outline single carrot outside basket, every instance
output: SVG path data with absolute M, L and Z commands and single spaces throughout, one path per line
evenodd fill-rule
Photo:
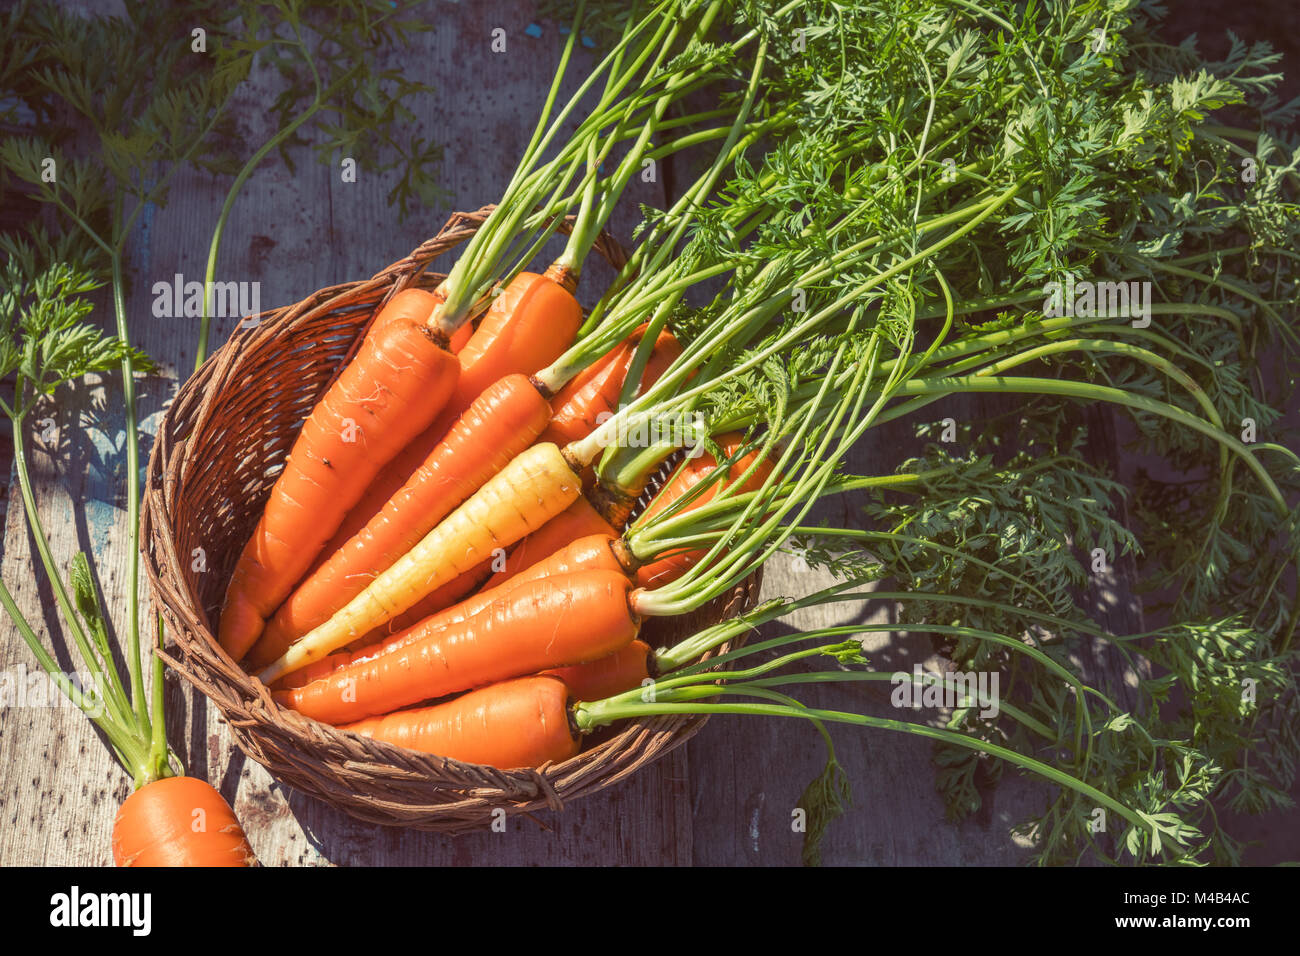
M 149 461 L 141 521 L 142 556 L 154 603 L 166 622 L 169 666 L 217 706 L 241 750 L 283 782 L 368 822 L 446 832 L 487 827 L 498 808 L 508 815 L 561 808 L 569 801 L 611 786 L 685 742 L 704 725 L 705 717 L 682 715 L 638 719 L 606 732 L 577 757 L 535 769 L 505 771 L 410 751 L 312 721 L 275 703 L 267 686 L 241 669 L 218 645 L 214 629 L 228 579 L 303 421 L 361 340 L 373 315 L 393 296 L 407 288 L 433 289 L 444 277 L 425 270 L 436 257 L 469 238 L 491 211 L 490 205 L 472 213 L 454 213 L 439 234 L 370 279 L 322 289 L 295 304 L 266 312 L 231 337 L 181 388 L 162 421 Z M 756 573 L 725 597 L 689 616 L 647 620 L 641 637 L 653 645 L 669 645 L 703 627 L 751 608 L 758 601 L 759 577 Z M 603 232 L 594 249 L 617 270 L 627 262 L 622 248 Z

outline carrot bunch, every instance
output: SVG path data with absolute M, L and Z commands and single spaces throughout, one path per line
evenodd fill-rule
M 576 692 L 589 695 L 627 690 L 647 677 L 647 647 L 637 640 L 644 617 L 642 572 L 648 570 L 656 581 L 678 578 L 702 555 L 675 556 L 670 564 L 641 560 L 583 498 L 579 496 L 569 509 L 520 542 L 487 588 L 394 634 L 353 651 L 316 656 L 312 647 L 293 648 L 260 676 L 277 684 L 276 700 L 317 720 L 343 725 L 512 678 L 541 673 L 560 678 Z M 656 514 L 695 492 L 690 505 L 703 504 L 721 489 L 753 490 L 753 479 L 741 482 L 756 453 L 744 454 L 740 434 L 723 436 L 719 446 L 730 454 L 721 463 L 711 454 L 686 460 L 652 503 Z M 422 571 L 437 581 L 448 572 L 435 570 L 441 562 L 433 558 Z M 759 462 L 758 474 L 770 475 L 770 462 Z M 387 728 L 399 725 L 403 717 L 394 715 Z M 707 484 L 708 495 L 698 493 L 701 482 Z M 524 568 L 529 554 L 537 559 Z

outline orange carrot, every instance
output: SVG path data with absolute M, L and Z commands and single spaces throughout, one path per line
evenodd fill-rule
M 519 274 L 495 300 L 461 354 L 462 377 L 457 387 L 456 400 L 466 404 L 497 379 L 512 373 L 533 374 L 558 359 L 571 344 L 582 321 L 581 307 L 571 293 L 545 275 L 525 272 Z
M 525 583 L 588 570 L 605 570 L 627 574 L 630 555 L 620 551 L 616 539 L 602 532 L 577 539 L 495 587 L 482 590 L 453 605 L 419 620 L 399 632 L 382 635 L 374 642 L 350 653 L 352 660 L 368 659 L 381 652 L 410 644 L 441 628 L 464 621 L 490 605 L 503 595 Z
M 474 615 L 462 621 L 430 632 L 420 639 L 346 666 L 301 688 L 274 692 L 278 702 L 317 720 L 338 725 L 512 677 L 535 673 L 549 668 L 592 661 L 616 651 L 636 638 L 640 622 L 629 606 L 630 580 L 622 572 L 598 570 L 532 580 L 511 589 Z
M 249 666 L 262 667 L 282 655 L 294 640 L 326 621 L 422 539 L 439 522 L 534 441 L 545 427 L 551 413 L 547 402 L 525 376 L 516 374 L 498 380 L 480 395 L 407 482 L 366 525 L 305 579 L 278 609 L 249 658 Z
M 113 828 L 112 847 L 114 860 L 117 866 L 171 867 L 175 866 L 236 867 L 253 865 L 257 862 L 242 829 L 225 798 L 205 781 L 190 777 L 178 776 L 159 779 L 136 790 L 119 807 Z
M 555 556 L 573 542 L 594 535 L 604 538 L 617 538 L 617 533 L 584 498 L 580 498 L 566 510 L 520 541 L 506 556 L 504 563 L 495 555 L 429 594 L 412 607 L 347 646 L 351 651 L 390 642 L 393 636 L 412 627 L 432 615 L 452 606 L 476 589 L 486 591 L 499 586 L 548 557 Z M 553 568 L 546 573 L 563 573 L 564 568 Z M 492 566 L 500 566 L 503 570 L 493 573 Z
M 457 357 L 460 369 L 456 389 L 442 413 L 378 474 L 346 523 L 355 533 L 377 514 L 428 456 L 461 413 L 492 383 L 510 374 L 532 375 L 557 359 L 571 344 L 582 321 L 581 308 L 573 295 L 551 279 L 535 273 L 521 272 L 496 299 L 473 335 Z
M 635 640 L 612 654 L 591 662 L 543 671 L 544 675 L 553 676 L 563 680 L 573 698 L 584 701 L 596 701 L 636 688 L 652 674 L 653 651 L 644 641 Z
M 574 539 L 525 569 L 439 613 L 438 620 L 430 622 L 433 627 L 461 621 L 477 613 L 503 594 L 529 582 L 590 570 L 602 570 L 625 573 L 627 568 L 618 550 L 619 546 L 615 537 L 605 532 L 597 532 Z M 401 642 L 395 637 L 384 642 L 386 646 L 394 646 Z
M 336 552 L 364 527 L 366 520 L 374 514 L 363 515 L 360 504 L 351 510 L 335 534 L 324 547 L 309 569 L 306 576 L 312 575 Z M 458 356 L 474 333 L 475 329 L 473 322 L 466 322 L 457 328 L 450 338 L 448 348 L 451 353 Z M 441 296 L 431 295 L 428 301 L 436 304 L 442 301 Z M 372 334 L 376 325 L 371 325 Z M 445 430 L 439 425 L 440 432 Z M 440 417 L 436 422 L 442 422 Z
M 573 378 L 551 401 L 552 415 L 551 423 L 541 440 L 552 441 L 561 446 L 585 437 L 603 421 L 603 417 L 617 412 L 616 405 L 634 354 L 635 348 L 648 326 L 642 325 L 623 343 Z M 671 333 L 665 330 L 659 334 L 642 376 L 640 387 L 642 391 L 652 386 L 682 352 L 681 348 Z
M 372 334 L 384 325 L 402 317 L 418 322 L 424 322 L 434 311 L 435 307 L 444 302 L 446 298 L 436 290 L 431 292 L 414 288 L 408 288 L 396 294 L 385 306 L 374 319 L 367 334 Z M 458 354 L 468 342 L 474 331 L 474 324 L 467 322 L 458 327 L 449 337 L 448 348 L 453 354 Z
M 367 335 L 359 352 L 328 389 L 302 427 L 258 523 L 243 550 L 227 588 L 219 629 L 220 644 L 233 658 L 240 659 L 259 637 L 265 620 L 288 595 L 384 464 L 437 416 L 455 388 L 457 361 L 424 325 L 403 315 L 393 318 L 384 315 L 375 334 Z M 395 297 L 388 308 L 409 309 L 412 297 Z
M 545 434 L 544 440 L 552 441 L 561 446 L 586 436 L 600 423 L 596 420 L 601 413 L 612 413 L 635 350 L 630 342 L 623 342 L 590 366 L 580 372 L 551 399 L 552 421 Z
M 640 388 L 643 392 L 655 383 L 682 354 L 682 347 L 672 333 L 663 329 L 657 336 L 655 345 L 649 357 L 641 381 Z M 693 373 L 689 378 L 695 378 Z
M 367 331 L 367 335 L 376 335 L 387 326 L 402 321 L 408 321 L 423 324 L 433 313 L 435 308 L 445 300 L 440 293 L 414 288 L 407 288 L 393 296 L 376 315 Z
M 331 654 L 277 680 L 271 685 L 273 690 L 288 690 L 304 686 L 323 677 L 363 656 L 358 653 L 345 650 Z M 377 646 L 373 652 L 377 652 L 382 646 Z
M 421 752 L 505 770 L 538 767 L 550 761 L 560 762 L 577 754 L 580 742 L 570 727 L 567 706 L 568 690 L 562 681 L 546 676 L 533 676 L 498 683 L 471 692 L 444 703 L 366 719 L 342 728 L 364 736 Z
M 685 460 L 648 506 L 639 521 L 649 520 L 683 496 L 719 466 L 711 453 L 704 452 L 695 458 Z M 647 589 L 658 588 L 678 578 L 703 557 L 708 550 L 700 549 L 663 555 L 639 568 L 634 576 L 638 586 Z M 689 511 L 710 501 L 720 489 L 731 484 L 748 470 L 758 453 L 757 449 L 745 455 L 729 468 L 727 476 L 711 485 L 695 498 L 685 509 Z M 757 491 L 772 470 L 772 463 L 765 459 L 738 491 L 744 492 Z M 731 432 L 714 438 L 726 457 L 734 455 L 745 442 L 741 432 Z
M 466 322 L 457 329 L 450 337 L 448 347 L 452 354 L 458 356 L 467 344 L 475 331 L 472 323 Z

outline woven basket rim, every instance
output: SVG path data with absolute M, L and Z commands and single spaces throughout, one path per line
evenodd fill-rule
M 165 618 L 170 644 L 180 652 L 158 651 L 164 662 L 219 709 L 241 750 L 277 776 L 359 818 L 373 822 L 453 832 L 480 825 L 499 807 L 509 814 L 562 809 L 566 802 L 613 785 L 686 741 L 703 727 L 705 716 L 677 715 L 637 719 L 570 759 L 537 768 L 502 770 L 412 751 L 317 722 L 275 703 L 263 682 L 244 672 L 217 643 L 206 611 L 177 548 L 177 521 L 189 481 L 200 464 L 191 453 L 191 441 L 206 438 L 232 389 L 238 389 L 243 369 L 261 349 L 284 343 L 303 325 L 346 309 L 370 308 L 370 317 L 357 326 L 345 363 L 355 350 L 374 316 L 391 297 L 409 287 L 431 288 L 445 277 L 427 271 L 433 259 L 467 239 L 494 209 L 486 205 L 474 212 L 454 212 L 440 232 L 371 278 L 323 288 L 292 305 L 264 311 L 251 327 L 240 326 L 180 388 L 166 410 L 149 458 L 141 517 L 141 550 L 154 608 Z M 760 577 L 757 572 L 716 604 L 727 615 L 756 604 Z M 626 252 L 603 230 L 593 249 L 617 271 L 627 262 Z M 572 216 L 559 229 L 567 232 Z

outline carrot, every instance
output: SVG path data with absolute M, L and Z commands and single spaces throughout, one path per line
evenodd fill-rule
M 456 360 L 424 326 L 404 316 L 384 320 L 375 334 L 367 336 L 357 355 L 331 385 L 308 417 L 273 487 L 262 516 L 242 552 L 226 591 L 218 637 L 223 648 L 235 659 L 241 658 L 259 637 L 265 620 L 284 600 L 384 464 L 437 416 L 453 391 L 457 374 Z M 397 297 L 388 306 L 405 309 L 412 299 Z
M 449 606 L 474 588 L 497 586 L 543 556 L 551 554 L 573 541 L 590 534 L 603 533 L 616 538 L 618 533 L 585 499 L 579 498 L 569 509 L 554 518 L 536 532 L 527 536 L 512 549 L 503 566 L 493 573 L 489 566 L 499 564 L 496 556 L 431 593 L 411 608 L 349 645 L 354 648 L 372 644 L 408 627 Z M 290 646 L 281 639 L 274 646 L 265 634 L 247 661 L 250 667 L 262 667 L 282 653 Z M 337 550 L 348 545 L 348 540 L 339 538 L 350 526 L 347 522 L 326 548 Z M 278 621 L 282 609 L 268 627 L 268 632 L 281 627 Z M 329 559 L 323 554 L 308 579 Z M 278 648 L 274 654 L 263 653 L 262 643 Z M 390 500 L 380 515 L 392 512 L 394 499 Z M 348 522 L 358 515 L 355 509 Z M 416 480 L 414 475 L 408 486 Z M 490 573 L 491 580 L 484 582 Z
M 685 460 L 648 506 L 639 521 L 646 521 L 665 510 L 718 467 L 718 463 L 711 453 L 705 452 L 695 458 Z M 702 558 L 708 551 L 702 549 L 663 555 L 636 570 L 635 580 L 643 589 L 654 589 L 677 579 Z M 755 449 L 729 467 L 727 476 L 707 488 L 685 507 L 688 512 L 710 501 L 720 489 L 731 484 L 748 470 L 758 453 Z M 738 431 L 716 436 L 715 440 L 727 458 L 735 454 L 744 443 L 744 435 Z M 764 460 L 739 490 L 745 492 L 758 490 L 772 470 L 772 462 Z
M 344 645 L 360 631 L 360 625 L 370 628 L 395 616 L 419 598 L 411 598 L 443 583 L 457 572 L 458 555 L 481 559 L 489 550 L 494 528 L 465 527 L 474 522 L 515 529 L 558 501 L 573 502 L 577 497 L 572 488 L 576 478 L 565 456 L 550 442 L 531 446 L 399 562 L 381 576 L 330 621 L 313 631 L 259 675 L 267 684 Z M 685 462 L 647 514 L 653 516 L 688 491 L 718 465 L 711 454 Z M 662 582 L 664 577 L 674 578 L 699 560 L 700 550 L 661 557 L 636 573 L 641 593 Z M 761 463 L 741 490 L 754 490 L 770 472 L 770 462 Z M 739 432 L 720 436 L 719 445 L 734 455 L 744 438 Z M 748 455 L 730 467 L 724 480 L 738 478 L 754 459 Z M 718 492 L 716 483 L 692 501 L 691 508 L 710 500 Z
M 640 640 L 635 640 L 611 654 L 591 662 L 543 671 L 544 675 L 552 676 L 564 681 L 572 697 L 586 701 L 595 701 L 636 688 L 653 673 L 653 653 L 649 645 Z
M 277 679 L 271 686 L 273 690 L 288 690 L 302 687 L 323 677 L 365 655 L 360 653 L 345 650 L 333 653 L 302 668 Z M 376 653 L 383 647 L 377 644 L 371 653 Z
M 358 504 L 353 508 L 307 572 L 309 576 L 313 573 L 365 526 L 369 519 L 373 517 L 377 509 L 366 510 L 362 504 L 372 499 L 368 488 L 367 493 Z M 458 357 L 476 330 L 473 323 L 467 322 L 460 326 L 451 334 L 448 344 L 448 350 Z M 436 430 L 440 436 L 447 430 L 443 417 L 435 420 Z M 434 294 L 431 298 L 434 303 L 442 302 L 441 297 Z M 403 449 L 397 457 L 403 456 L 407 450 Z M 376 326 L 372 325 L 371 332 Z
M 277 701 L 314 719 L 337 725 L 512 677 L 535 673 L 549 668 L 592 661 L 613 653 L 636 638 L 640 619 L 632 612 L 628 597 L 633 586 L 625 573 L 598 570 L 532 580 L 505 592 L 471 617 L 446 627 L 434 629 L 418 640 L 342 667 L 328 677 L 291 690 L 274 692 Z
M 602 413 L 612 413 L 635 350 L 629 342 L 622 342 L 595 363 L 583 370 L 551 399 L 552 421 L 544 435 L 544 440 L 552 441 L 560 446 L 586 436 L 598 425 L 597 417 Z
M 206 781 L 183 776 L 161 778 L 134 791 L 119 807 L 113 828 L 112 849 L 116 866 L 163 866 L 237 867 L 253 865 L 256 861 L 242 829 L 225 799 Z
M 580 494 L 579 480 L 558 448 L 551 443 L 532 445 L 488 481 L 477 492 L 424 537 L 419 544 L 381 574 L 327 622 L 312 630 L 260 675 L 265 683 L 322 657 L 397 616 L 431 592 L 490 556 L 495 548 L 506 547 L 539 528 L 574 502 Z
M 468 322 L 461 326 L 450 336 L 449 343 L 449 351 L 458 356 L 469 341 L 475 330 L 472 324 Z
M 557 359 L 572 343 L 582 320 L 581 308 L 571 292 L 545 275 L 523 272 L 518 275 L 495 300 L 462 353 L 462 377 L 457 386 L 456 399 L 467 404 L 493 382 L 509 373 L 533 374 Z
M 548 676 L 532 676 L 494 684 L 466 694 L 448 702 L 359 721 L 342 728 L 370 738 L 459 761 L 496 767 L 502 770 L 537 767 L 549 761 L 561 762 L 577 754 L 580 741 L 570 728 L 567 708 L 568 690 L 562 681 Z
M 509 553 L 499 570 L 492 574 L 485 583 L 484 588 L 497 587 L 538 562 L 560 551 L 573 542 L 594 535 L 617 538 L 620 533 L 597 513 L 585 497 L 580 496 L 566 510 L 549 521 L 539 529 L 521 540 Z
M 437 306 L 445 301 L 445 297 L 437 290 L 430 292 L 421 289 L 409 288 L 398 293 L 391 299 L 374 319 L 367 334 L 374 334 L 376 330 L 397 319 L 403 317 L 418 322 L 423 322 L 431 316 Z M 473 323 L 467 322 L 458 327 L 449 337 L 448 350 L 457 355 L 469 341 L 474 332 Z
M 617 409 L 617 403 L 638 342 L 648 327 L 643 324 L 624 342 L 573 378 L 551 401 L 552 421 L 541 439 L 562 446 L 585 437 L 603 421 L 602 416 L 613 414 Z M 681 348 L 670 332 L 662 331 L 658 337 L 642 376 L 640 387 L 643 391 L 653 385 L 681 353 Z
M 353 650 L 377 643 L 387 643 L 396 635 L 430 616 L 455 606 L 469 595 L 478 590 L 491 573 L 491 566 L 495 559 L 488 559 L 431 592 L 407 610 L 346 645 L 346 649 Z
M 369 336 L 377 335 L 388 326 L 405 321 L 423 324 L 433 313 L 436 307 L 445 300 L 440 293 L 414 288 L 406 288 L 392 297 L 375 316 L 366 333 Z
M 551 413 L 547 402 L 525 376 L 516 374 L 497 380 L 478 397 L 410 479 L 365 526 L 303 581 L 277 611 L 248 659 L 252 667 L 264 666 L 282 655 L 294 640 L 328 620 L 382 571 L 386 570 L 486 481 L 532 443 L 545 427 Z
M 581 307 L 569 291 L 543 275 L 523 271 L 499 295 L 458 357 L 459 371 L 456 390 L 446 404 L 446 410 L 381 470 L 348 518 L 345 527 L 352 528 L 349 537 L 370 521 L 405 483 L 438 444 L 456 419 L 481 393 L 499 379 L 511 374 L 533 375 L 559 357 L 571 343 L 582 321 Z
M 639 386 L 643 392 L 655 383 L 682 354 L 683 350 L 676 338 L 667 330 L 662 330 L 657 336 L 655 345 L 649 357 Z

